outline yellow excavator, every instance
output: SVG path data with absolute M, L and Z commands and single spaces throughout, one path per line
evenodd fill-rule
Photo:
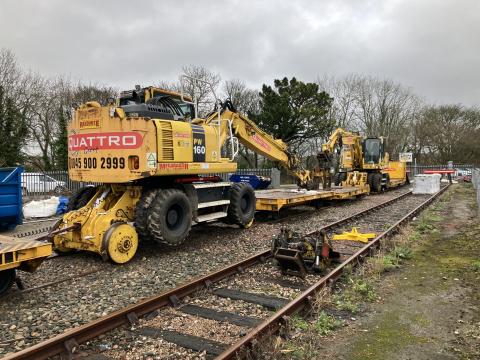
M 281 165 L 297 178 L 299 185 L 309 188 L 318 186 L 319 173 L 302 169 L 296 156 L 290 152 L 286 144 L 264 132 L 252 121 L 238 112 L 230 101 L 221 102 L 216 99 L 216 109 L 205 118 L 198 118 L 196 100 L 179 93 L 152 87 L 142 88 L 138 85 L 134 90 L 122 92 L 116 102 L 112 101 L 105 107 L 96 102 L 88 102 L 78 107 L 68 128 L 68 156 L 69 176 L 73 181 L 101 183 L 103 185 L 80 188 L 70 199 L 69 210 L 57 224 L 57 234 L 53 239 L 55 250 L 61 252 L 80 250 L 93 251 L 116 263 L 128 262 L 136 253 L 139 238 L 174 246 L 180 244 L 186 239 L 192 225 L 219 219 L 246 228 L 252 225 L 255 209 L 255 193 L 249 184 L 224 182 L 221 178 L 210 174 L 235 172 L 238 166 L 234 161 L 239 149 L 239 143 Z
M 319 155 L 328 156 L 332 159 L 331 167 L 335 158 L 338 160 L 338 168 L 334 177 L 334 181 L 335 185 L 339 185 L 347 181 L 348 175 L 354 172 L 365 173 L 367 174 L 366 178 L 372 192 L 379 192 L 385 189 L 402 185 L 408 182 L 405 162 L 397 161 L 390 161 L 389 155 L 385 150 L 385 138 L 381 137 L 371 137 L 363 138 L 360 134 L 351 132 L 338 128 L 332 134 L 329 138 L 328 142 L 322 145 L 322 150 Z

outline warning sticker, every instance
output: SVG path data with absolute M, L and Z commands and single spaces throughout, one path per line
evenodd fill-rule
M 157 162 L 156 157 L 156 153 L 152 152 L 147 152 L 146 154 L 147 166 L 150 168 L 156 168 Z

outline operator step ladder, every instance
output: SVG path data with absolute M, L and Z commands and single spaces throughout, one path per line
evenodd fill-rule
M 209 201 L 208 196 L 206 201 L 198 203 L 197 210 L 205 209 L 213 207 L 221 207 L 223 211 L 218 211 L 205 214 L 198 215 L 197 218 L 198 221 L 192 221 L 192 224 L 213 221 L 227 216 L 227 210 L 230 203 L 230 199 L 217 200 Z M 196 190 L 202 189 L 204 194 L 208 194 L 208 189 L 214 190 L 222 188 L 229 188 L 232 184 L 228 182 L 217 182 L 215 183 L 206 183 L 192 184 Z

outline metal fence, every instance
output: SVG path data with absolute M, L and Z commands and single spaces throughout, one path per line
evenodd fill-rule
M 416 175 L 424 173 L 425 170 L 444 170 L 451 169 L 455 170 L 454 177 L 462 177 L 468 175 L 472 176 L 472 171 L 476 167 L 472 164 L 453 164 L 451 165 L 445 164 L 429 165 L 419 164 L 410 164 L 406 167 L 412 177 Z
M 24 172 L 22 175 L 22 192 L 24 201 L 52 196 L 64 195 L 68 196 L 80 188 L 87 185 L 95 185 L 99 183 L 80 182 L 71 180 L 68 175 L 68 171 L 51 171 L 47 172 Z M 236 173 L 241 175 L 250 174 L 272 178 L 271 187 L 278 187 L 280 184 L 280 170 L 273 168 L 271 169 L 238 169 Z M 220 173 L 211 175 L 219 175 L 224 181 L 228 181 L 230 177 L 233 173 Z
M 54 195 L 70 195 L 71 193 L 84 186 L 91 183 L 72 181 L 69 177 L 67 171 L 50 171 L 46 172 L 23 172 L 21 181 L 24 200 L 30 200 L 36 198 L 42 198 Z
M 473 169 L 472 176 L 472 182 L 473 186 L 476 191 L 477 198 L 478 212 L 477 212 L 480 218 L 480 169 Z

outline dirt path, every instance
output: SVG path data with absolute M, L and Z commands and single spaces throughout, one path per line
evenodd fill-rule
M 439 204 L 427 213 L 422 223 L 417 225 L 427 230 L 414 250 L 413 259 L 409 261 L 400 269 L 383 278 L 377 289 L 378 300 L 375 304 L 370 304 L 364 313 L 332 336 L 319 339 L 320 347 L 319 358 L 352 359 L 480 359 L 480 222 L 477 216 L 474 193 L 470 187 L 457 186 L 450 192 L 450 200 Z

